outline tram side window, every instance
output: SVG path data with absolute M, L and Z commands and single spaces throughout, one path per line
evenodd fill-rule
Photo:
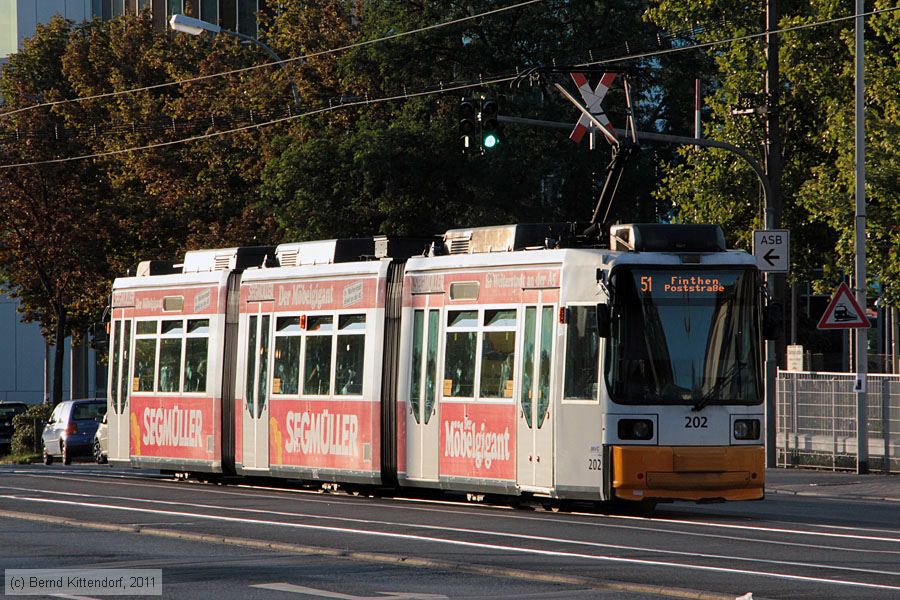
M 307 321 L 307 331 L 304 368 L 304 384 L 303 391 L 304 395 L 328 395 L 331 391 L 332 334 L 334 327 L 333 316 L 310 316 Z
M 301 338 L 300 317 L 280 317 L 276 319 L 276 333 L 274 355 L 274 371 L 272 387 L 272 393 L 282 395 L 297 394 L 299 389 Z
M 258 317 L 254 315 L 249 317 L 248 322 L 247 366 L 246 370 L 245 401 L 249 408 L 253 401 L 256 371 L 257 342 L 256 342 Z
M 422 393 L 422 362 L 424 335 L 424 310 L 415 310 L 413 322 L 412 357 L 409 396 L 410 405 L 414 418 L 417 423 L 420 421 L 420 405 Z
M 209 335 L 209 319 L 189 319 L 187 323 L 187 334 L 185 352 L 184 385 L 184 392 L 201 393 L 206 391 L 207 379 Z
M 365 338 L 365 315 L 340 315 L 337 338 L 335 385 L 335 395 L 361 395 L 363 391 L 363 381 Z
M 487 398 L 512 398 L 513 391 L 516 315 L 516 309 L 504 309 L 502 310 L 485 310 L 483 322 L 484 326 L 481 359 L 480 397 Z
M 445 353 L 444 380 L 444 396 L 472 398 L 475 394 L 474 383 L 475 379 L 478 315 L 476 310 L 469 311 L 448 311 Z
M 428 310 L 427 342 L 425 388 L 424 420 L 427 425 L 430 421 L 436 397 L 437 383 L 437 354 L 439 337 L 438 330 L 439 332 L 440 310 Z
M 157 337 L 158 321 L 139 321 L 136 325 L 135 360 L 133 390 L 141 392 L 153 392 L 155 387 Z
M 183 319 L 167 320 L 162 321 L 159 357 L 159 392 L 178 392 L 180 388 L 181 365 L 184 327 Z
M 121 374 L 120 353 L 121 345 L 119 341 L 121 321 L 113 320 L 111 327 L 110 341 L 111 349 L 111 360 L 110 369 L 112 373 L 111 382 L 111 404 L 115 412 L 119 412 L 119 382 Z
M 597 399 L 599 352 L 599 340 L 596 327 L 596 309 L 591 306 L 574 306 L 568 308 L 564 397 L 574 399 Z
M 128 381 L 128 377 L 131 353 L 131 320 L 124 320 L 124 331 L 123 340 L 121 348 L 122 354 L 122 373 L 120 387 L 120 407 L 126 406 L 128 396 L 128 391 L 131 387 Z

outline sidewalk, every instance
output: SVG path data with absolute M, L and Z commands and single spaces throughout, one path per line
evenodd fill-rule
M 793 468 L 776 468 L 766 470 L 766 494 L 786 494 L 864 500 L 886 501 L 900 503 L 900 475 L 871 474 L 861 475 L 850 472 L 838 472 Z

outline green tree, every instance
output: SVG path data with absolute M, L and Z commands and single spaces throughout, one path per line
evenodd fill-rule
M 58 403 L 62 393 L 63 339 L 74 334 L 76 341 L 89 324 L 100 319 L 114 276 L 127 274 L 139 260 L 177 257 L 187 248 L 247 244 L 268 236 L 269 216 L 255 211 L 259 175 L 265 158 L 259 130 L 136 152 L 108 154 L 131 147 L 150 145 L 222 129 L 222 124 L 242 123 L 252 111 L 265 114 L 283 103 L 267 94 L 272 73 L 264 68 L 227 78 L 211 79 L 114 96 L 104 94 L 247 66 L 264 59 L 228 37 L 197 38 L 154 30 L 149 12 L 105 21 L 96 20 L 76 25 L 58 18 L 39 29 L 3 70 L 0 89 L 10 115 L 0 119 L 0 161 L 7 165 L 95 154 L 107 155 L 78 161 L 4 169 L 0 175 L 0 196 L 7 210 L 0 214 L 0 272 L 12 295 L 20 299 L 24 319 L 39 321 L 48 340 L 56 344 L 52 400 Z M 93 99 L 16 112 L 33 104 L 87 96 Z
M 854 224 L 854 131 L 853 64 L 854 50 L 853 19 L 781 34 L 779 114 L 783 130 L 784 202 L 782 225 L 792 230 L 792 277 L 808 281 L 814 269 L 823 268 L 832 275 L 839 269 L 852 272 Z M 866 119 L 867 137 L 868 269 L 871 280 L 880 283 L 887 297 L 897 301 L 900 193 L 896 136 L 900 127 L 900 78 L 898 44 L 900 17 L 894 12 L 868 17 L 866 32 Z M 680 219 L 722 223 L 734 242 L 749 248 L 751 230 L 763 225 L 758 185 L 745 167 L 724 152 L 688 149 L 681 152 L 681 160 L 666 166 L 659 197 L 673 201 Z M 764 129 L 761 117 L 732 115 L 742 98 L 758 98 L 764 90 L 765 64 L 762 38 L 712 46 L 707 52 L 711 68 L 703 74 L 715 84 L 705 98 L 709 113 L 704 135 L 743 146 L 763 158 Z M 726 0 L 703 1 L 661 0 L 648 13 L 649 20 L 666 30 L 697 26 L 696 42 L 714 41 L 761 31 L 764 23 L 764 5 Z M 815 1 L 780 1 L 781 28 L 822 21 L 853 14 L 853 2 Z M 889 8 L 894 3 L 880 0 L 867 4 L 867 10 Z
M 52 398 L 53 404 L 61 400 L 65 337 L 83 331 L 102 309 L 109 276 L 105 256 L 109 249 L 109 237 L 105 219 L 104 201 L 108 196 L 108 186 L 96 164 L 88 162 L 74 168 L 67 163 L 9 168 L 0 172 L 0 201 L 5 209 L 0 212 L 0 279 L 11 296 L 19 299 L 25 321 L 38 321 L 47 340 L 55 345 Z M 69 24 L 59 18 L 39 29 L 22 51 L 11 56 L 0 81 L 0 90 L 9 111 L 41 100 L 51 101 L 70 96 L 72 91 L 61 71 L 60 62 L 69 34 Z M 19 141 L 0 144 L 0 163 L 11 164 L 38 161 L 85 152 L 83 146 L 61 134 L 51 111 L 41 109 L 17 114 L 2 123 L 4 137 L 9 140 L 19 137 Z
M 573 122 L 578 115 L 545 80 L 533 87 L 527 79 L 518 85 L 466 90 L 343 109 L 299 121 L 285 137 L 275 137 L 262 180 L 260 208 L 274 215 L 282 236 L 295 239 L 377 233 L 436 233 L 451 227 L 519 221 L 586 220 L 591 215 L 597 195 L 597 177 L 610 157 L 606 149 L 592 153 L 571 143 L 564 132 L 507 125 L 501 146 L 479 158 L 462 155 L 456 125 L 457 103 L 462 95 L 504 96 L 500 107 L 503 114 Z M 477 81 L 480 77 L 543 65 L 575 63 L 590 59 L 596 39 L 606 40 L 606 53 L 626 52 L 626 41 L 656 39 L 641 18 L 644 2 L 584 2 L 553 1 L 338 53 L 323 54 L 291 66 L 305 100 L 318 104 L 348 96 L 358 99 L 386 97 L 444 82 Z M 466 0 L 458 3 L 432 2 L 328 2 L 285 5 L 266 22 L 266 40 L 282 55 L 295 56 L 407 31 L 496 8 L 493 2 Z M 624 188 L 615 217 L 654 220 L 669 209 L 654 204 L 646 171 L 654 172 L 656 161 L 643 158 L 636 162 Z M 657 104 L 654 74 L 637 73 L 638 98 L 652 108 Z M 620 127 L 624 125 L 622 93 L 618 90 L 610 94 L 611 116 Z M 645 125 L 653 126 L 660 113 L 648 109 Z

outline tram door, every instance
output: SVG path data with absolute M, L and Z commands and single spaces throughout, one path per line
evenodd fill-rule
M 525 306 L 521 364 L 521 386 L 518 405 L 517 446 L 517 483 L 525 490 L 532 488 L 543 490 L 552 487 L 553 480 L 552 429 L 550 407 L 551 389 L 550 382 L 554 332 L 554 306 L 550 305 Z
M 407 437 L 407 476 L 412 479 L 438 480 L 439 425 L 437 395 L 438 355 L 440 336 L 440 309 L 414 310 L 411 375 L 409 396 L 410 405 L 406 415 Z
M 132 320 L 126 319 L 112 321 L 110 338 L 112 345 L 110 371 L 110 392 L 107 416 L 108 446 L 108 456 L 114 460 L 128 460 L 130 456 L 130 446 L 131 424 L 129 414 L 129 400 L 131 388 L 129 373 L 131 346 Z
M 246 352 L 246 380 L 245 385 L 242 435 L 243 453 L 243 466 L 247 469 L 267 469 L 269 465 L 269 425 L 268 420 L 269 410 L 268 401 L 269 363 L 272 315 L 251 315 L 248 319 L 248 330 Z

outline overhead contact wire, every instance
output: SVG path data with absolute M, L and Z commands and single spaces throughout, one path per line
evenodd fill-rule
M 97 158 L 169 146 L 237 133 L 345 108 L 369 105 L 418 97 L 445 93 L 513 81 L 519 78 L 517 74 L 512 76 L 505 76 L 481 79 L 477 82 L 454 85 L 441 85 L 439 89 L 432 89 L 416 92 L 407 92 L 391 96 L 357 101 L 344 102 L 290 116 L 230 129 L 174 140 L 110 151 L 64 158 L 0 165 L 0 169 L 62 163 L 93 158 Z M 900 7 L 892 7 L 849 16 L 839 17 L 823 21 L 803 24 L 766 32 L 751 34 L 689 46 L 582 63 L 574 66 L 583 67 L 594 66 L 667 54 L 688 50 L 693 50 L 760 37 L 775 33 L 783 33 L 836 23 L 857 18 L 893 12 L 900 9 Z

